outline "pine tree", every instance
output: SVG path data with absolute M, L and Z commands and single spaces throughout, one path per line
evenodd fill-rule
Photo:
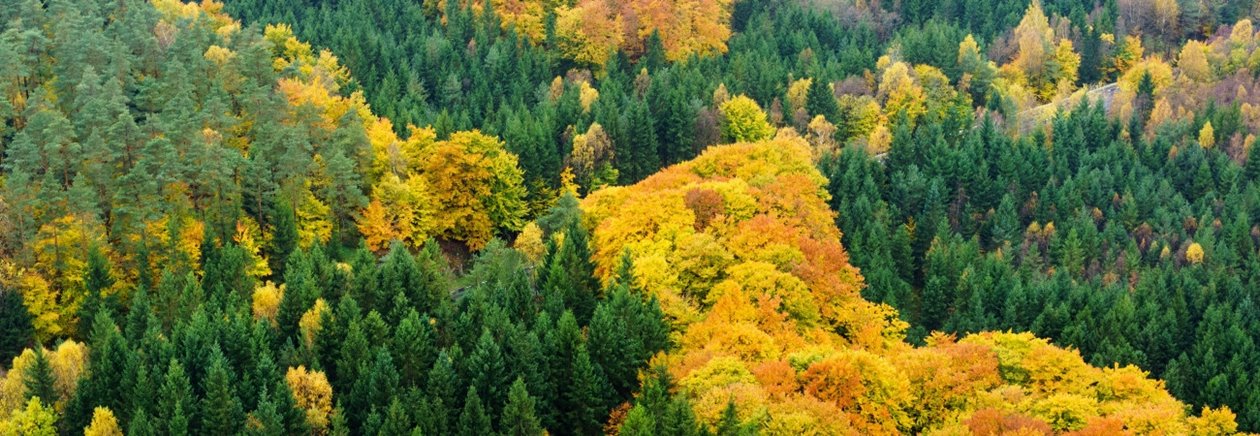
M 267 247 L 267 257 L 274 276 L 284 276 L 289 256 L 297 247 L 299 238 L 295 212 L 288 202 L 280 201 L 274 207 L 272 215 L 273 228 L 272 233 L 273 237 Z
M 217 352 L 212 355 L 209 368 L 205 377 L 203 389 L 205 396 L 201 402 L 201 429 L 208 434 L 220 435 L 235 434 L 241 430 L 244 416 L 240 400 L 236 397 L 231 371 L 223 354 Z
M 383 420 L 380 430 L 378 434 L 385 435 L 397 435 L 401 436 L 410 434 L 413 427 L 410 414 L 403 406 L 399 399 L 396 397 L 390 401 Z
M 78 313 L 79 323 L 77 330 L 83 337 L 90 331 L 95 314 L 105 305 L 112 308 L 114 304 L 107 304 L 104 292 L 113 286 L 114 280 L 109 268 L 109 263 L 99 247 L 94 245 L 89 251 L 87 269 L 84 280 L 84 288 L 85 294 Z
M 577 434 L 599 434 L 606 411 L 603 395 L 606 383 L 592 362 L 584 344 L 579 344 L 576 349 L 571 367 L 570 384 L 567 388 L 564 397 L 565 409 L 563 413 L 566 428 L 573 428 Z
M 839 107 L 834 94 L 831 83 L 819 77 L 812 80 L 808 91 L 806 103 L 807 110 L 810 114 L 817 115 L 823 115 L 830 122 L 837 125 L 841 123 Z
M 504 407 L 499 427 L 502 434 L 506 436 L 535 436 L 542 433 L 541 423 L 535 413 L 535 400 L 528 392 L 524 380 L 518 377 L 511 386 L 508 396 L 507 403 Z
M 480 436 L 493 434 L 492 424 L 489 416 L 485 411 L 482 405 L 482 400 L 477 394 L 475 387 L 470 386 L 465 397 L 463 410 L 460 415 L 456 434 L 460 436 Z
M 126 434 L 130 436 L 155 436 L 159 433 L 155 431 L 148 415 L 141 409 L 134 413 L 131 420 L 128 424 Z M 182 433 L 169 433 L 173 435 Z
M 257 409 L 250 413 L 246 421 L 245 434 L 260 436 L 280 436 L 293 433 L 286 433 L 283 416 L 279 413 L 277 405 L 272 399 L 271 395 L 264 389 L 259 400 Z
M 43 347 L 37 346 L 34 353 L 34 360 L 22 373 L 26 399 L 39 398 L 43 404 L 55 404 L 59 399 L 54 387 L 56 381 L 49 361 Z
M 627 436 L 653 436 L 657 434 L 656 424 L 655 420 L 644 406 L 638 404 L 631 408 L 620 428 L 620 434 Z
M 190 420 L 195 411 L 190 382 L 181 364 L 176 359 L 171 359 L 162 385 L 159 391 L 157 410 L 157 424 L 156 433 L 163 433 L 171 435 L 190 435 Z M 150 426 L 145 419 L 139 424 L 133 419 L 131 425 Z
M 432 368 L 438 353 L 432 328 L 426 321 L 428 316 L 421 317 L 415 310 L 409 308 L 406 316 L 402 318 L 394 332 L 394 336 L 390 343 L 391 351 L 397 364 L 401 379 L 406 386 L 424 386 L 426 373 Z
M 741 424 L 737 412 L 735 402 L 728 402 L 722 413 L 716 428 L 715 435 L 720 436 L 742 436 L 752 434 L 751 428 Z
M 454 361 L 462 355 L 458 348 L 450 348 L 440 352 L 434 366 L 428 373 L 426 391 L 427 396 L 435 400 L 434 408 L 439 410 L 446 415 L 445 422 L 450 423 L 456 423 L 459 419 L 459 401 L 458 392 L 464 389 L 462 381 L 454 366 Z
M 34 339 L 34 331 L 30 314 L 23 303 L 22 298 L 17 292 L 5 289 L 0 285 L 0 328 L 5 334 L 0 335 L 0 362 L 9 362 L 26 348 L 32 344 Z
M 507 394 L 505 388 L 509 386 L 509 375 L 504 365 L 504 357 L 500 347 L 488 330 L 484 329 L 465 365 L 466 369 L 472 377 L 472 387 L 476 388 L 484 402 L 487 415 L 493 417 L 498 416 Z

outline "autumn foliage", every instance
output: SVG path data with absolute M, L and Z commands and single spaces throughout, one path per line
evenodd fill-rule
M 891 307 L 862 300 L 859 291 L 866 285 L 858 270 L 851 266 L 826 203 L 825 179 L 810 165 L 810 146 L 798 138 L 714 147 L 694 160 L 670 168 L 634 186 L 608 188 L 594 193 L 582 203 L 587 224 L 592 227 L 597 275 L 610 281 L 625 252 L 631 257 L 638 287 L 659 299 L 674 328 L 675 349 L 654 359 L 669 368 L 678 392 L 689 399 L 699 420 L 716 427 L 729 403 L 735 403 L 739 420 L 770 434 L 886 434 L 939 432 L 943 434 L 1040 434 L 1077 431 L 1104 433 L 1119 429 L 1172 435 L 1207 430 L 1209 419 L 1187 417 L 1184 405 L 1137 367 L 1096 368 L 1085 363 L 1076 351 L 1057 347 L 1028 333 L 984 333 L 960 339 L 940 334 L 929 337 L 925 348 L 903 343 L 904 324 Z

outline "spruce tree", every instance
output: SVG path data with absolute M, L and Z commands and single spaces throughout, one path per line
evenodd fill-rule
M 9 362 L 26 348 L 34 342 L 34 331 L 30 314 L 23 303 L 21 295 L 14 291 L 5 289 L 0 284 L 0 328 L 5 334 L 0 335 L 0 362 Z
M 90 332 L 95 314 L 103 307 L 108 307 L 112 309 L 114 305 L 106 302 L 107 296 L 103 293 L 114 285 L 114 280 L 110 271 L 110 264 L 98 246 L 94 245 L 89 250 L 87 269 L 84 276 L 84 296 L 78 312 L 79 321 L 77 331 L 81 337 L 85 337 Z
M 567 388 L 564 397 L 563 425 L 567 428 L 572 428 L 578 434 L 599 434 L 607 410 L 602 396 L 606 385 L 598 369 L 592 362 L 584 344 L 579 344 L 575 351 L 571 365 L 570 384 Z
M 34 348 L 34 359 L 22 373 L 22 378 L 25 389 L 25 399 L 38 398 L 44 404 L 55 404 L 59 399 L 55 389 L 55 377 L 45 351 L 41 345 Z
M 475 387 L 469 386 L 464 402 L 464 407 L 459 417 L 456 434 L 460 436 L 481 436 L 493 434 L 493 430 L 490 417 L 485 411 L 481 399 L 477 394 Z
M 536 436 L 542 433 L 542 424 L 535 412 L 534 397 L 531 397 L 525 387 L 525 380 L 518 376 L 508 391 L 507 405 L 503 406 L 503 416 L 499 421 L 499 431 L 505 436 Z
M 839 107 L 834 94 L 831 83 L 821 77 L 815 77 L 811 82 L 807 94 L 806 109 L 808 113 L 815 115 L 822 115 L 830 122 L 836 125 L 840 125 L 841 123 Z
M 497 417 L 505 401 L 510 378 L 506 368 L 502 351 L 488 329 L 484 329 L 477 342 L 465 365 L 466 370 L 472 377 L 472 386 L 476 388 L 484 402 L 486 413 L 492 417 Z
M 171 435 L 190 435 L 190 424 L 191 418 L 195 412 L 193 398 L 190 383 L 182 365 L 176 359 L 171 359 L 162 385 L 159 390 L 155 429 L 156 433 L 163 433 Z M 132 425 L 136 425 L 134 420 Z
M 201 401 L 201 429 L 205 434 L 218 435 L 235 434 L 240 431 L 244 418 L 243 408 L 240 401 L 236 396 L 231 371 L 226 360 L 221 353 L 214 353 L 211 358 L 210 365 L 205 377 L 203 389 L 205 396 Z

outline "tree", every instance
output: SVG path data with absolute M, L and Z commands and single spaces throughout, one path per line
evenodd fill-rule
M 729 100 L 721 105 L 721 113 L 723 118 L 722 129 L 724 141 L 733 142 L 753 142 L 768 139 L 774 134 L 774 130 L 766 119 L 766 115 L 757 103 L 747 96 L 741 95 Z
M 1215 131 L 1210 120 L 1203 125 L 1203 126 L 1199 132 L 1198 137 L 1198 144 L 1205 149 L 1210 149 L 1214 147 L 1216 142 L 1215 135 Z
M 604 185 L 615 183 L 618 175 L 617 170 L 613 168 L 612 164 L 615 159 L 613 143 L 599 123 L 592 123 L 586 132 L 578 135 L 573 138 L 572 152 L 569 159 L 578 183 L 585 187 L 587 191 L 593 191 Z
M 565 389 L 564 401 L 565 407 L 563 412 L 565 425 L 574 429 L 577 434 L 595 434 L 600 431 L 602 422 L 606 412 L 603 395 L 605 381 L 601 378 L 597 368 L 592 362 L 584 344 L 579 343 L 573 355 L 573 360 L 570 364 L 571 370 L 570 379 L 572 384 Z
M 522 174 L 517 164 L 517 157 L 506 151 L 502 141 L 476 131 L 454 133 L 451 138 L 432 147 L 423 166 L 423 174 L 434 194 L 435 214 L 434 233 L 444 238 L 466 243 L 470 249 L 477 250 L 483 247 L 497 231 L 507 232 L 516 231 L 523 227 L 526 208 Z
M 1185 76 L 1197 82 L 1205 82 L 1211 80 L 1213 76 L 1211 67 L 1208 60 L 1205 52 L 1208 48 L 1201 42 L 1192 40 L 1187 42 L 1183 47 L 1180 52 L 1177 65 Z
M 1198 242 L 1190 244 L 1186 251 L 1186 260 L 1193 264 L 1201 264 L 1204 260 L 1205 255 L 1204 250 Z
M 232 377 L 225 358 L 221 353 L 216 352 L 211 358 L 202 389 L 205 393 L 200 409 L 201 428 L 211 434 L 235 434 L 243 427 L 244 415 L 242 405 L 233 388 Z
M 0 331 L 7 332 L 0 336 L 0 362 L 7 362 L 21 353 L 23 349 L 31 345 L 34 337 L 34 328 L 31 323 L 31 316 L 23 304 L 21 296 L 15 291 L 4 289 L 0 284 Z
M 27 403 L 24 409 L 17 410 L 6 420 L 0 421 L 0 433 L 25 436 L 54 436 L 58 435 L 56 426 L 57 416 L 55 411 L 50 407 L 44 406 L 38 398 L 33 397 Z
M 508 394 L 507 402 L 503 409 L 503 413 L 499 427 L 503 434 L 511 436 L 535 436 L 541 434 L 543 430 L 541 423 L 535 413 L 535 400 L 527 390 L 524 380 L 518 377 L 512 384 Z
M 465 397 L 463 409 L 459 416 L 457 434 L 461 436 L 476 436 L 493 434 L 493 431 L 490 417 L 483 408 L 481 399 L 477 394 L 475 387 L 470 386 Z
M 94 409 L 91 425 L 84 429 L 84 436 L 124 436 L 120 428 L 116 418 L 110 409 L 102 407 L 98 407 Z
M 820 78 L 816 78 L 810 82 L 806 102 L 806 108 L 810 114 L 824 116 L 826 120 L 832 123 L 837 123 L 841 121 L 839 107 L 834 94 L 831 83 Z
M 157 433 L 164 433 L 172 435 L 189 435 L 191 417 L 194 412 L 193 398 L 189 379 L 180 363 L 176 359 L 171 359 L 163 382 L 159 390 L 156 417 L 160 419 L 158 424 Z M 133 419 L 132 426 L 138 425 Z
M 25 398 L 39 398 L 42 403 L 55 404 L 59 399 L 54 387 L 56 381 L 46 353 L 42 347 L 36 347 L 32 363 L 23 372 L 23 380 L 26 390 Z
M 314 431 L 318 433 L 326 430 L 330 423 L 329 418 L 332 412 L 332 398 L 333 390 L 323 372 L 315 371 L 307 371 L 304 366 L 290 367 L 285 374 L 285 381 L 289 387 L 297 406 L 305 412 L 307 422 Z

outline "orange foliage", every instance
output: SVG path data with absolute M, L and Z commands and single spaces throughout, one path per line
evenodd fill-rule
M 607 283 L 627 252 L 638 287 L 657 297 L 676 331 L 676 348 L 653 361 L 666 366 L 701 421 L 714 426 L 730 401 L 737 405 L 739 419 L 772 434 L 1048 434 L 1053 432 L 1114 433 L 1117 429 L 1158 434 L 1184 434 L 1195 428 L 1226 428 L 1234 422 L 1231 414 L 1213 412 L 1209 418 L 1188 418 L 1184 407 L 1147 374 L 1134 367 L 1099 369 L 1086 364 L 1076 351 L 1058 348 L 1027 333 L 982 333 L 959 340 L 943 335 L 930 336 L 926 347 L 914 348 L 902 342 L 906 325 L 891 307 L 862 300 L 863 277 L 850 263 L 826 202 L 825 181 L 812 164 L 809 145 L 803 139 L 782 137 L 771 141 L 711 147 L 695 160 L 676 165 L 633 186 L 604 188 L 583 200 L 584 224 L 591 228 L 596 274 Z

